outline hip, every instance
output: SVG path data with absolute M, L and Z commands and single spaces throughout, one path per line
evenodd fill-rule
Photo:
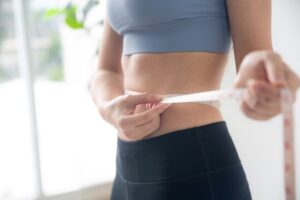
M 230 135 L 225 121 L 221 121 L 170 132 L 168 134 L 136 141 L 125 141 L 119 138 L 118 137 L 117 168 L 118 172 L 125 180 L 132 182 L 149 182 L 162 181 L 189 175 L 202 174 L 208 173 L 215 170 L 220 170 L 224 168 L 239 165 L 241 162 L 233 141 Z
M 113 190 L 113 196 L 118 196 L 117 188 L 123 188 L 124 193 L 128 198 L 133 200 L 138 199 L 181 199 L 178 197 L 191 197 L 186 199 L 198 199 L 202 198 L 207 199 L 230 199 L 251 199 L 247 180 L 237 151 L 228 131 L 225 120 L 208 124 L 175 131 L 168 134 L 152 138 L 132 142 L 124 141 L 118 138 L 117 165 L 117 170 Z

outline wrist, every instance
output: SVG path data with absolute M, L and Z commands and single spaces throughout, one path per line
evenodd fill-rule
M 99 112 L 101 117 L 106 121 L 108 120 L 107 117 L 107 111 L 106 106 L 107 108 L 106 104 L 107 106 L 107 102 L 100 102 L 102 103 L 98 103 L 97 108 L 98 106 L 98 110 Z

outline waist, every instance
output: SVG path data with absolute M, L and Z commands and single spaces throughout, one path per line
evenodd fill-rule
M 177 94 L 187 94 L 191 93 L 219 89 L 227 58 L 226 54 L 215 54 L 200 52 L 195 53 L 176 53 L 154 54 L 139 54 L 128 57 L 123 57 L 122 65 L 124 70 L 124 85 L 125 93 L 136 93 L 143 92 L 162 95 Z M 206 124 L 222 120 L 221 114 L 215 102 L 209 105 L 201 103 L 187 103 L 173 104 L 160 115 L 161 121 L 159 129 L 147 137 L 152 137 L 164 134 L 168 132 L 194 126 Z
M 166 110 L 160 114 L 160 125 L 158 129 L 150 134 L 145 138 L 151 138 L 156 137 L 162 135 L 169 134 L 170 132 L 198 126 L 204 125 L 216 122 L 223 120 L 223 117 L 219 109 L 220 103 L 215 101 L 210 102 L 205 102 L 183 103 L 179 103 L 173 104 Z M 125 93 L 129 94 L 140 93 L 135 91 L 129 90 L 125 90 Z M 165 96 L 174 95 L 176 94 L 160 94 L 160 96 Z

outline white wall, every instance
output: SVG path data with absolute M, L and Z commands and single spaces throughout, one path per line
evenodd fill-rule
M 282 127 L 281 116 L 275 118 L 266 122 L 255 121 L 245 117 L 241 112 L 238 106 L 235 102 L 225 102 L 222 107 L 223 113 L 228 125 L 242 161 L 247 175 L 254 200 L 284 200 L 283 171 L 283 164 Z M 283 1 L 281 0 L 273 0 L 273 41 L 275 50 L 280 53 L 295 72 L 300 75 L 300 11 L 300 2 L 296 0 Z M 296 141 L 297 161 L 297 166 L 296 168 L 299 172 L 297 175 L 297 184 L 298 200 L 300 199 L 300 158 L 299 160 L 300 150 L 300 125 L 299 121 L 300 109 L 300 91 L 298 94 L 298 101 L 295 106 Z M 223 87 L 226 88 L 232 86 L 235 75 L 234 68 L 234 63 L 232 57 L 227 68 L 225 78 L 223 82 Z

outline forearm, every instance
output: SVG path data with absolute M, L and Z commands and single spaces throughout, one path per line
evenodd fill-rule
M 90 89 L 90 93 L 94 102 L 99 110 L 100 112 L 103 105 L 104 104 L 109 101 L 116 97 L 124 94 L 123 74 L 109 70 L 99 70 L 95 72 L 91 78 L 89 87 Z

